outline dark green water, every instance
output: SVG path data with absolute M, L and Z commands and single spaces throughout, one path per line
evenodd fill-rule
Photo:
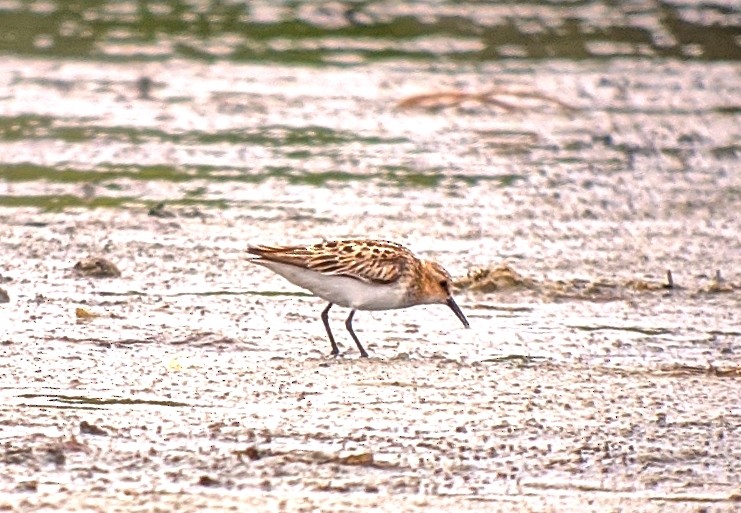
M 145 1 L 57 1 L 5 1 L 0 22 L 0 52 L 36 57 L 85 58 L 120 61 L 181 58 L 188 60 L 327 64 L 346 54 L 367 61 L 402 59 L 433 61 L 441 59 L 473 63 L 504 59 L 609 59 L 617 56 L 677 58 L 708 61 L 739 59 L 739 11 L 734 2 L 597 2 L 593 1 L 551 2 L 337 2 Z

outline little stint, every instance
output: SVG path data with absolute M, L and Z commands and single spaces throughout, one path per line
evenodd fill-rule
M 251 261 L 267 268 L 282 276 L 292 283 L 329 302 L 321 315 L 332 348 L 331 355 L 339 355 L 339 350 L 329 325 L 328 312 L 334 304 L 351 309 L 345 325 L 363 357 L 369 356 L 351 327 L 356 310 L 383 310 L 404 308 L 424 304 L 447 304 L 466 328 L 470 327 L 468 321 L 454 300 L 451 293 L 452 280 L 448 272 L 437 263 L 419 259 L 404 246 L 388 241 L 360 239 L 330 241 L 306 246 L 270 246 L 264 245 L 250 246 L 247 251 L 255 257 Z

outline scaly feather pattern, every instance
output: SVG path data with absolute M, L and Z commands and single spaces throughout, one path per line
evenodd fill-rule
M 350 277 L 369 283 L 385 284 L 394 282 L 400 278 L 407 267 L 417 265 L 418 261 L 410 251 L 401 245 L 387 241 L 356 239 L 329 241 L 307 246 L 270 246 L 262 245 L 249 247 L 248 252 L 266 260 L 293 265 L 329 275 Z

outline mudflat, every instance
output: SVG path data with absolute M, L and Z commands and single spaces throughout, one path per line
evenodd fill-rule
M 212 32 L 183 33 L 155 8 L 155 23 L 127 2 L 104 2 L 51 37 L 4 39 L 0 71 L 0 438 L 0 509 L 11 511 L 736 511 L 741 500 L 741 239 L 741 194 L 738 60 L 713 43 L 657 44 L 666 33 L 680 40 L 686 23 L 703 24 L 722 44 L 729 15 L 701 4 L 640 15 L 597 2 L 574 14 L 594 28 L 607 8 L 615 27 L 642 27 L 655 37 L 646 43 L 638 31 L 628 44 L 616 32 L 602 31 L 605 40 L 571 48 L 541 37 L 540 46 L 495 38 L 508 16 L 566 28 L 563 12 L 539 5 L 504 13 L 499 6 L 435 6 L 385 11 L 375 1 L 355 10 L 255 7 L 247 13 L 211 6 Z M 353 327 L 371 356 L 362 360 L 342 324 L 347 311 L 332 311 L 331 320 L 342 354 L 333 359 L 319 315 L 326 304 L 247 260 L 246 246 L 255 243 L 305 243 L 344 236 L 392 239 L 441 264 L 456 278 L 456 300 L 472 325 L 467 331 L 445 305 L 356 314 Z M 16 8 L 13 13 L 41 20 L 45 10 Z M 63 35 L 78 30 L 83 45 L 63 45 Z M 422 25 L 436 37 L 410 36 Z M 396 34 L 381 38 L 370 27 Z

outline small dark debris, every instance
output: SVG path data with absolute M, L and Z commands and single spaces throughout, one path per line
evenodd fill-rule
M 17 487 L 15 491 L 22 492 L 38 492 L 38 481 L 33 481 L 28 481 L 20 482 Z
M 200 477 L 198 481 L 198 485 L 208 487 L 215 487 L 220 485 L 219 481 L 207 475 L 204 475 Z
M 172 212 L 166 209 L 166 206 L 164 202 L 158 204 L 154 207 L 150 209 L 148 215 L 150 216 L 164 218 L 169 218 L 176 217 L 175 213 Z
M 57 466 L 63 466 L 66 462 L 66 457 L 61 447 L 49 447 L 46 452 L 46 460 L 51 463 Z
M 108 436 L 107 432 L 101 428 L 95 425 L 91 424 L 86 421 L 82 421 L 80 424 L 80 434 L 88 434 L 98 436 Z
M 142 76 L 137 80 L 136 85 L 138 93 L 138 97 L 141 99 L 152 99 L 150 94 L 153 86 L 153 80 L 146 76 Z
M 338 463 L 346 465 L 359 466 L 372 466 L 375 462 L 373 454 L 368 452 L 369 453 L 361 453 L 349 455 L 345 457 L 337 459 Z
M 7 303 L 11 300 L 6 290 L 2 288 L 0 288 L 0 303 Z
M 91 257 L 82 260 L 75 265 L 73 269 L 76 273 L 82 276 L 93 277 L 119 277 L 121 274 L 115 264 L 108 260 L 102 257 Z
M 258 451 L 257 447 L 253 445 L 243 450 L 234 451 L 238 457 L 247 456 L 251 460 L 255 461 L 262 458 L 262 454 Z
M 0 275 L 0 283 L 7 283 L 13 281 L 13 278 L 8 276 L 3 276 L 1 273 Z

